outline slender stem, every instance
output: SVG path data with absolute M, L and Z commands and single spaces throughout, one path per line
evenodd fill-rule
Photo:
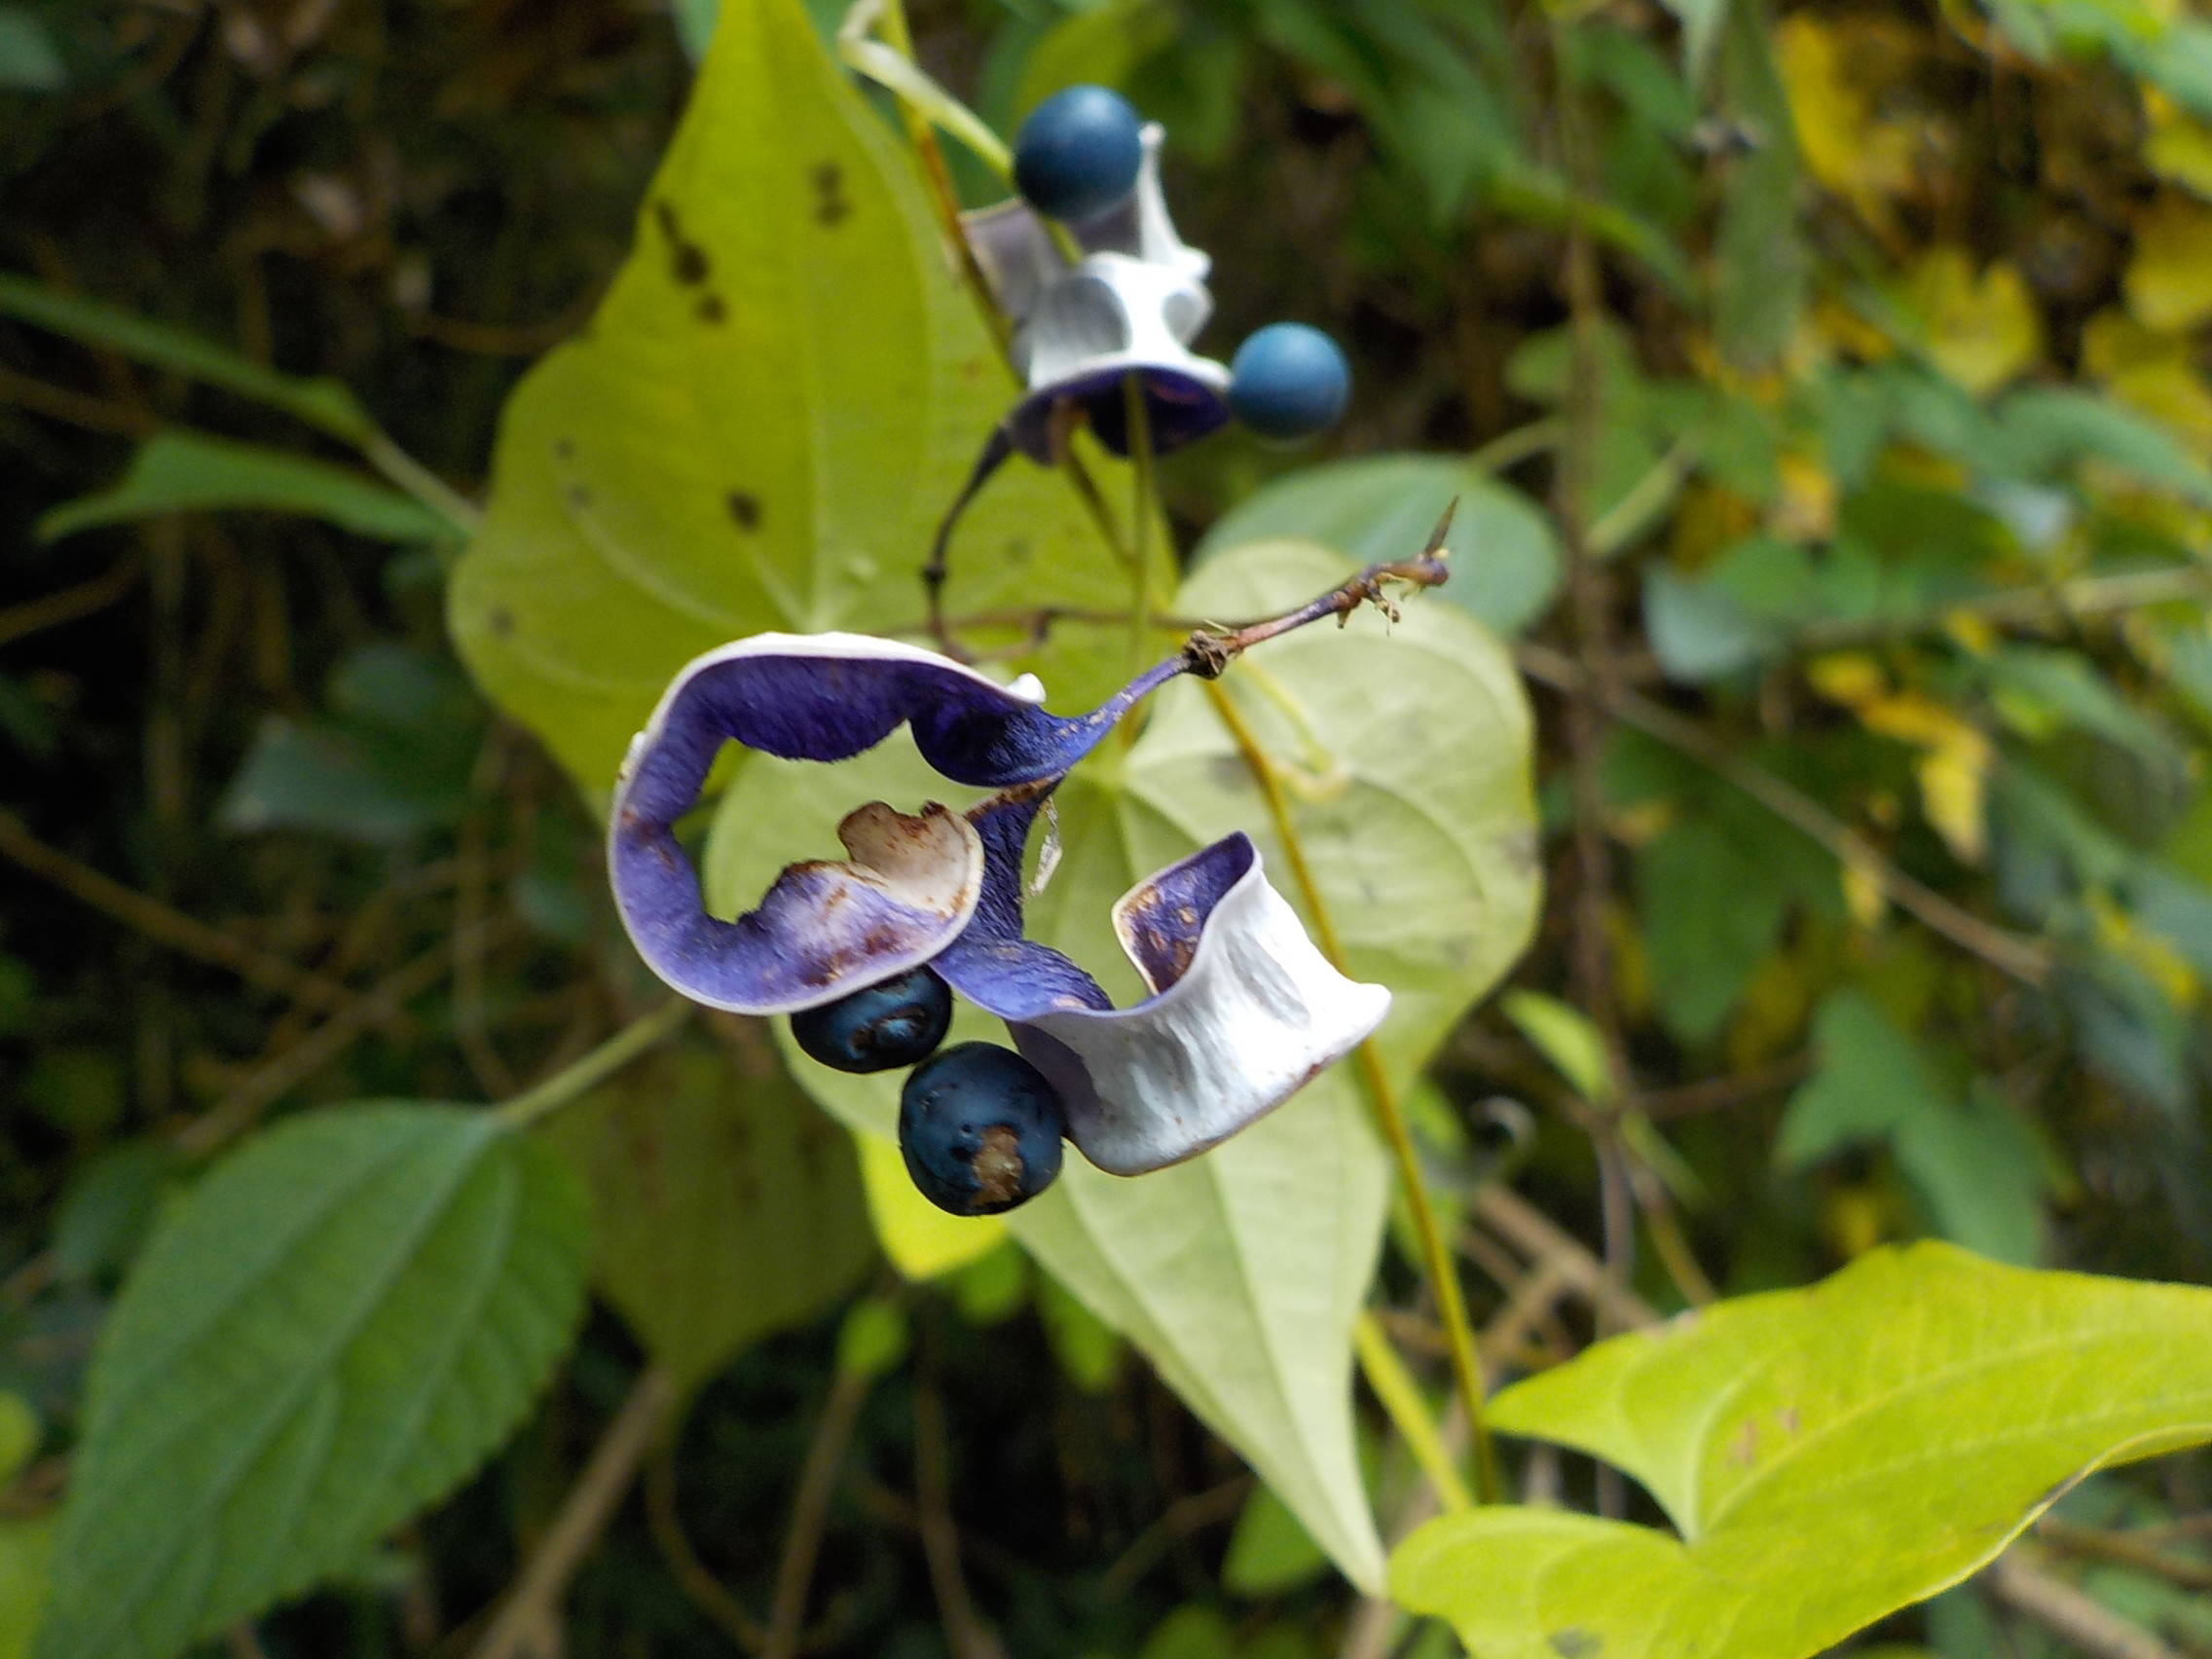
M 1497 1502 L 1501 1489 L 1492 1441 L 1484 1415 L 1485 1384 L 1460 1283 L 1421 1175 L 1410 1129 L 1372 1039 L 1354 1051 L 1355 1066 L 1396 1165 L 1446 1334 L 1455 1379 L 1472 1433 L 1475 1451 L 1475 1491 L 1481 1503 Z M 1342 971 L 1346 960 L 1340 940 L 1292 822 L 1288 804 L 1264 749 L 1224 687 L 1209 682 L 1210 701 L 1237 746 L 1255 781 L 1324 956 Z
M 1133 371 L 1123 379 L 1126 441 L 1132 475 L 1129 567 L 1131 595 L 1127 620 L 1128 671 L 1132 679 L 1145 668 L 1152 649 L 1149 634 L 1150 613 L 1153 607 L 1151 532 L 1156 510 L 1156 458 L 1149 411 L 1141 376 Z M 1124 724 L 1124 742 L 1133 741 L 1134 729 Z
M 517 1580 L 507 1600 L 472 1652 L 471 1659 L 517 1659 L 526 1652 L 540 1650 L 545 1632 L 558 1629 L 559 1605 L 574 1573 L 603 1533 L 677 1398 L 674 1381 L 667 1371 L 654 1366 L 641 1375 Z
M 804 1460 L 776 1577 L 762 1659 L 794 1659 L 799 1650 L 807 1604 L 837 1477 L 871 1382 L 867 1373 L 838 1369 Z
M 482 510 L 409 455 L 380 429 L 373 430 L 361 440 L 358 447 L 364 459 L 387 479 L 422 504 L 444 517 L 462 537 L 473 534 L 482 523 Z
M 695 1005 L 677 997 L 645 1014 L 552 1076 L 495 1108 L 509 1127 L 520 1129 L 584 1094 L 664 1041 L 691 1016 Z
M 1354 1326 L 1355 1349 L 1363 1375 L 1448 1512 L 1465 1509 L 1472 1500 L 1411 1375 L 1372 1313 L 1362 1311 Z
M 1564 418 L 1553 415 L 1505 431 L 1475 450 L 1466 458 L 1470 469 L 1495 474 L 1559 445 L 1567 425 Z
M 676 1485 L 675 1447 L 671 1439 L 663 1439 L 644 1472 L 647 1525 L 681 1591 L 745 1653 L 757 1653 L 767 1641 L 764 1629 L 699 1559 L 682 1524 Z

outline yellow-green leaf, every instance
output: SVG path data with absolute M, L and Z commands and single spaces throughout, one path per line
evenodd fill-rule
M 1635 1474 L 1667 1511 L 1681 1534 L 1590 1517 L 1501 1506 L 1467 1511 L 1422 1527 L 1393 1558 L 1392 1587 L 1407 1607 L 1450 1618 L 1476 1659 L 1557 1659 L 1563 1652 L 1631 1659 L 1693 1654 L 1805 1659 L 1895 1609 L 1933 1595 L 1977 1570 L 2084 1472 L 2212 1439 L 2212 1290 L 1998 1267 L 1945 1244 L 1875 1251 L 1819 1286 L 1738 1299 L 1594 1347 L 1573 1362 L 1506 1389 L 1494 1402 L 1493 1426 L 1585 1450 Z
M 935 526 L 1015 390 L 970 296 L 959 286 L 908 157 L 830 59 L 796 0 L 728 0 L 685 116 L 642 207 L 635 247 L 588 328 L 539 362 L 510 400 L 501 424 L 486 523 L 459 566 L 449 603 L 456 641 L 486 690 L 537 732 L 594 796 L 606 791 L 625 747 L 677 667 L 710 646 L 758 630 L 911 627 L 922 614 L 921 566 Z M 1057 476 L 1016 461 L 984 491 L 955 537 L 948 602 L 955 614 L 1017 605 L 1112 605 L 1127 585 L 1075 496 Z M 1102 689 L 1106 676 L 1063 658 L 1057 684 L 1074 698 Z
M 2187 331 L 2212 316 L 2212 208 L 2182 192 L 2160 194 L 2135 220 L 2135 248 L 2122 284 L 2130 312 L 2148 328 L 2168 332 Z
M 931 1279 L 964 1266 L 993 1249 L 1005 1236 L 1005 1222 L 994 1216 L 965 1217 L 952 1215 L 936 1207 L 916 1190 L 896 1142 L 882 1134 L 857 1129 L 853 1130 L 870 1219 L 878 1239 L 894 1267 L 908 1280 Z M 793 1065 L 807 1065 L 793 1046 L 787 1051 Z

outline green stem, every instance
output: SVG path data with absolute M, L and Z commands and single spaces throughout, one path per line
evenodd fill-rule
M 382 429 L 374 429 L 359 441 L 358 447 L 364 459 L 389 481 L 424 506 L 446 518 L 462 537 L 473 534 L 482 522 L 482 510 L 404 451 Z
M 1475 1492 L 1481 1503 L 1497 1502 L 1502 1489 L 1484 1411 L 1485 1383 L 1459 1279 L 1424 1184 L 1404 1112 L 1371 1038 L 1354 1051 L 1354 1062 L 1379 1125 L 1392 1154 L 1445 1331 L 1454 1376 L 1474 1440 Z M 1205 683 L 1210 701 L 1239 749 L 1260 793 L 1323 955 L 1342 972 L 1346 964 L 1342 944 L 1293 824 L 1287 800 L 1255 733 L 1218 681 Z
M 1471 469 L 1494 474 L 1558 446 L 1567 430 L 1567 423 L 1562 417 L 1546 417 L 1501 433 L 1470 454 L 1466 461 Z
M 696 1012 L 691 1002 L 678 997 L 635 1020 L 557 1073 L 494 1108 L 508 1128 L 522 1129 L 599 1086 L 667 1039 Z
M 1127 450 L 1132 471 L 1132 499 L 1128 554 L 1131 594 L 1128 623 L 1128 676 L 1132 680 L 1149 666 L 1153 650 L 1149 617 L 1154 607 L 1151 534 L 1157 510 L 1155 448 L 1141 376 L 1132 372 L 1123 379 Z
M 1364 1376 L 1413 1456 L 1432 1485 L 1445 1511 L 1467 1509 L 1473 1501 L 1409 1372 L 1373 1314 L 1363 1310 L 1354 1326 L 1355 1350 Z

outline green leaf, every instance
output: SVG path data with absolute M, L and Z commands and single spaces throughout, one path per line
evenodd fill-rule
M 957 1217 L 938 1208 L 916 1191 L 895 1140 L 883 1134 L 856 1130 L 855 1141 L 872 1227 L 886 1256 L 901 1274 L 911 1280 L 928 1280 L 965 1266 L 996 1247 L 1005 1237 L 1005 1225 L 998 1217 Z M 802 1064 L 793 1047 L 787 1051 L 793 1065 Z
M 1902 1170 L 1925 1198 L 1931 1218 L 1941 1235 L 1998 1259 L 2026 1264 L 2040 1254 L 2043 1175 L 2038 1148 L 2018 1120 L 1992 1091 L 1954 1088 L 1929 1055 L 1863 992 L 1845 988 L 1827 996 L 1814 1023 L 1818 1070 L 1790 1098 L 1778 1132 L 1775 1158 L 1785 1167 L 1801 1167 L 1849 1145 L 1874 1141 L 1890 1144 Z
M 55 1528 L 51 1517 L 26 1520 L 0 1520 L 0 1659 L 29 1659 L 50 1582 Z
M 376 425 L 349 388 L 333 379 L 287 376 L 196 334 L 115 307 L 62 293 L 20 276 L 0 272 L 0 313 L 90 345 L 99 346 L 274 407 L 349 443 L 358 445 L 377 437 Z
M 1320 1576 L 1328 1567 L 1328 1558 L 1272 1490 L 1259 1484 L 1245 1501 L 1233 1531 L 1222 1567 L 1223 1587 L 1235 1594 L 1253 1599 L 1269 1599 L 1297 1588 Z
M 257 1137 L 222 1161 L 164 1218 L 116 1304 L 94 1358 L 79 1449 L 65 1504 L 40 1659 L 171 1659 L 191 1642 L 349 1567 L 387 1530 L 447 1493 L 508 1435 L 571 1340 L 583 1307 L 586 1232 L 583 1194 L 547 1150 L 512 1135 L 489 1109 L 392 1102 L 308 1113 Z
M 591 794 L 604 793 L 626 747 L 675 670 L 707 647 L 764 629 L 914 629 L 923 611 L 919 571 L 936 525 L 1015 391 L 970 296 L 956 284 L 910 160 L 827 54 L 796 0 L 727 0 L 684 119 L 647 194 L 634 248 L 589 328 L 539 362 L 510 400 L 502 421 L 486 521 L 457 569 L 449 602 L 456 643 L 486 690 L 537 732 Z M 1053 605 L 1092 608 L 1125 603 L 1127 582 L 1074 495 L 1057 476 L 1016 459 L 978 497 L 952 542 L 951 612 Z M 1076 701 L 1109 688 L 1119 650 L 1058 656 L 1054 689 Z M 1092 472 L 1117 507 L 1124 501 L 1125 469 L 1093 461 Z
M 1694 1652 L 1805 1659 L 1895 1609 L 1926 1598 L 1980 1569 L 2073 1482 L 2103 1465 L 2180 1449 L 2212 1439 L 2212 1290 L 1999 1267 L 1943 1244 L 1872 1252 L 1822 1285 L 1725 1302 L 1651 1331 L 1614 1339 L 1497 1395 L 1491 1419 L 1499 1430 L 1556 1441 L 1618 1464 L 1644 1484 L 1681 1533 L 1553 1511 L 1492 1506 L 1438 1520 L 1418 1530 L 1393 1558 L 1392 1588 L 1408 1609 L 1449 1617 L 1477 1659 L 1642 1658 Z
M 1459 459 L 1437 455 L 1402 454 L 1326 462 L 1299 469 L 1253 493 L 1218 521 L 1194 554 L 1197 562 L 1243 543 L 1295 537 L 1331 547 L 1363 565 L 1406 556 L 1422 545 L 1448 502 L 1458 501 L 1448 541 L 1453 553 L 1451 576 L 1441 592 L 1500 634 L 1516 634 L 1539 618 L 1558 589 L 1561 566 L 1558 544 L 1547 518 L 1521 496 Z
M 2212 468 L 2162 426 L 2105 398 L 2080 390 L 2040 387 L 2020 389 L 2006 398 L 1996 412 L 2003 437 L 2020 447 L 2019 465 L 2027 472 L 2052 471 L 2074 460 L 2096 460 L 2126 470 L 2153 486 L 2173 491 L 2200 504 L 2212 502 Z
M 1714 280 L 1715 330 L 1729 358 L 1740 364 L 1758 367 L 1772 360 L 1789 340 L 1805 302 L 1812 261 L 1798 227 L 1796 207 L 1803 175 L 1789 104 L 1775 60 L 1768 8 L 1755 0 L 1737 0 L 1723 8 L 1719 56 L 1726 110 L 1753 146 L 1729 163 L 1717 239 Z
M 1504 1012 L 1517 1028 L 1586 1101 L 1604 1105 L 1614 1093 L 1602 1035 L 1590 1017 L 1557 998 L 1531 990 L 1515 990 L 1500 1000 Z
M 50 541 L 89 529 L 178 512 L 223 510 L 271 510 L 318 518 L 365 537 L 399 542 L 450 540 L 454 529 L 446 518 L 409 498 L 350 469 L 298 455 L 179 428 L 168 428 L 142 443 L 122 481 L 106 490 L 57 506 L 38 520 L 37 535 Z
M 1014 1235 L 1100 1317 L 1135 1344 L 1196 1411 L 1239 1449 L 1355 1582 L 1374 1583 L 1380 1557 L 1352 1447 L 1349 1389 L 1352 1322 L 1363 1300 L 1386 1208 L 1387 1161 L 1349 1068 L 1338 1066 L 1274 1114 L 1191 1163 L 1129 1181 L 1073 1162 L 1051 1193 L 1007 1218 Z M 1396 1002 L 1377 1040 L 1386 1072 L 1403 1090 L 1444 1034 L 1518 954 L 1534 920 L 1536 885 L 1527 707 L 1504 650 L 1467 616 L 1423 595 L 1394 627 L 1371 612 L 1338 628 L 1309 628 L 1255 650 L 1220 682 L 1282 771 L 1298 833 L 1357 977 L 1388 984 Z M 1136 880 L 1235 828 L 1251 831 L 1278 887 L 1296 903 L 1299 893 L 1242 760 L 1200 685 L 1185 681 L 1162 690 L 1133 747 L 1106 746 L 1058 792 L 1061 865 L 1030 910 L 1030 935 L 1068 952 L 1124 1003 L 1140 994 L 1107 923 L 1110 904 Z M 833 824 L 862 800 L 958 799 L 897 739 L 853 763 L 809 767 L 754 756 L 741 766 L 709 838 L 708 893 L 720 914 L 753 904 L 783 863 L 831 852 Z M 1343 580 L 1349 563 L 1320 548 L 1279 542 L 1243 544 L 1209 561 L 1175 603 L 1198 615 L 1245 616 L 1281 610 Z M 887 1135 L 896 1113 L 897 1080 L 849 1077 L 798 1063 L 799 1082 L 854 1126 Z M 962 1008 L 952 1039 L 999 1037 L 995 1023 Z
M 1688 580 L 1660 566 L 1649 571 L 1642 584 L 1643 620 L 1653 653 L 1670 679 L 1692 684 L 1731 675 L 1754 663 L 1774 645 L 1774 632 L 1751 614 L 1726 586 L 1714 580 Z
M 64 87 L 67 77 L 65 65 L 41 20 L 25 7 L 0 4 L 0 89 L 27 92 L 55 92 Z M 7 1652 L 4 1637 L 0 1637 L 0 1655 Z
M 242 833 L 295 829 L 373 845 L 400 844 L 459 815 L 466 795 L 444 779 L 401 773 L 379 763 L 350 733 L 322 724 L 303 725 L 277 716 L 263 722 L 240 770 L 224 793 L 215 816 L 224 829 Z
M 1017 123 L 1048 96 L 1073 84 L 1093 84 L 1125 90 L 1138 64 L 1174 41 L 1181 26 L 1174 8 L 1163 0 L 1104 0 L 1098 5 L 1071 12 L 1049 26 L 1027 55 L 1013 99 L 1012 114 Z
M 1685 1042 L 1702 1042 L 1719 1031 L 1759 963 L 1778 940 L 1792 899 L 1785 869 L 1759 841 L 1734 835 L 1720 824 L 1699 816 L 1674 824 L 1637 852 L 1636 868 L 1639 915 L 1652 965 L 1654 994 L 1663 1022 Z
M 551 1121 L 546 1137 L 571 1161 L 592 1193 L 596 1224 L 595 1282 L 685 1393 L 715 1374 L 746 1346 L 765 1335 L 811 1321 L 858 1289 L 874 1258 L 851 1138 L 822 1116 L 777 1066 L 760 1031 L 750 1053 L 735 1057 L 697 1049 L 674 1049 L 648 1057 Z

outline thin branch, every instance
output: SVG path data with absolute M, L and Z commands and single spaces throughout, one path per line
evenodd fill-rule
M 802 1466 L 775 1579 L 768 1629 L 763 1643 L 763 1659 L 794 1659 L 799 1652 L 812 1581 L 839 1473 L 871 1381 L 866 1372 L 839 1367 L 836 1373 Z
M 645 1470 L 644 1490 L 648 1527 L 680 1589 L 736 1646 L 750 1654 L 757 1654 L 768 1641 L 765 1629 L 699 1559 L 682 1524 L 673 1439 L 664 1439 Z
M 152 940 L 201 962 L 225 969 L 260 988 L 296 998 L 325 1012 L 347 1008 L 357 996 L 350 988 L 201 921 L 160 900 L 120 883 L 36 837 L 17 815 L 0 808 L 0 856 Z
M 1474 1199 L 1475 1217 L 1532 1260 L 1555 1261 L 1571 1275 L 1575 1288 L 1593 1304 L 1604 1307 L 1616 1324 L 1625 1329 L 1658 1324 L 1661 1315 L 1610 1273 L 1598 1256 L 1511 1189 L 1492 1183 L 1479 1189 Z
M 451 963 L 450 949 L 442 942 L 415 957 L 369 989 L 350 999 L 339 1011 L 294 1045 L 263 1061 L 212 1107 L 178 1130 L 177 1147 L 190 1156 L 203 1156 L 250 1125 L 264 1109 L 341 1054 L 368 1030 L 398 1017 L 407 1003 L 444 979 Z
M 2044 946 L 1980 919 L 1911 877 L 1881 856 L 1863 836 L 1825 808 L 1778 777 L 1732 753 L 1693 721 L 1624 688 L 1601 689 L 1583 667 L 1563 653 L 1525 641 L 1516 647 L 1516 663 L 1529 677 L 1579 697 L 1599 697 L 1617 718 L 1695 759 L 1827 850 L 1842 865 L 1869 881 L 1889 900 L 1950 941 L 2024 983 L 2041 986 L 2051 970 L 2051 953 Z
M 1177 1498 L 1134 1538 L 1099 1579 L 1099 1599 L 1113 1603 L 1127 1595 L 1143 1577 L 1176 1543 L 1206 1528 L 1226 1523 L 1237 1515 L 1257 1484 L 1252 1475 L 1237 1475 L 1214 1487 Z
M 2186 1588 L 2212 1591 L 2212 1563 L 2172 1555 L 2134 1532 L 2107 1530 L 2080 1526 L 2046 1515 L 2036 1526 L 2036 1538 L 2060 1553 L 2127 1566 L 2161 1577 Z
M 0 609 L 0 647 L 49 628 L 92 615 L 125 596 L 137 586 L 144 574 L 143 565 L 135 554 L 127 554 L 106 571 L 82 583 Z
M 678 1395 L 671 1373 L 655 1365 L 642 1373 L 524 1567 L 500 1610 L 471 1653 L 471 1659 L 519 1659 L 526 1653 L 550 1651 L 546 1633 L 557 1630 L 561 1604 L 573 1574 L 597 1543 L 614 1514 Z
M 2022 1557 L 2016 1548 L 1998 1561 L 1987 1581 L 1997 1597 L 2098 1659 L 2182 1659 L 2178 1652 L 2156 1635 L 2119 1614 L 2076 1587 L 2040 1569 Z
M 1006 1659 L 1004 1646 L 977 1613 L 962 1571 L 957 1527 L 950 1511 L 946 1439 L 941 1406 L 933 1383 L 917 1373 L 913 1386 L 914 1443 L 917 1519 L 924 1556 L 947 1643 L 955 1659 Z
M 522 1129 L 592 1089 L 666 1040 L 696 1012 L 695 1005 L 682 998 L 674 998 L 641 1016 L 564 1068 L 497 1108 L 510 1126 Z

